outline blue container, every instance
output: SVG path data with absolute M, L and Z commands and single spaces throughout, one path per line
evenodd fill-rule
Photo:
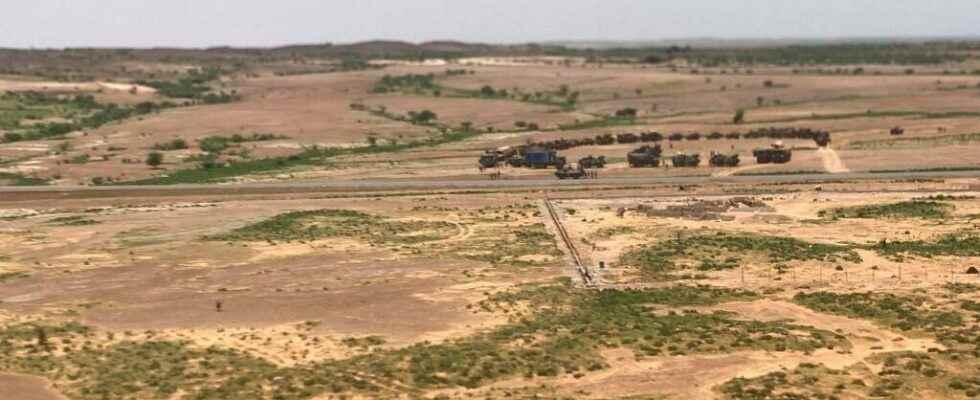
M 545 165 L 551 163 L 551 153 L 544 151 L 539 152 L 530 152 L 526 154 L 526 159 L 529 164 L 538 165 Z

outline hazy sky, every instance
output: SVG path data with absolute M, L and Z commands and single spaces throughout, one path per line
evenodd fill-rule
M 980 5 L 977 0 L 499 0 L 53 0 L 2 0 L 0 7 L 0 47 L 131 46 L 178 46 L 245 45 L 266 46 L 292 43 L 347 42 L 375 39 L 395 39 L 413 41 L 444 39 L 487 42 L 520 42 L 554 40 L 634 40 L 693 37 L 752 38 L 884 36 L 960 36 L 980 34 Z

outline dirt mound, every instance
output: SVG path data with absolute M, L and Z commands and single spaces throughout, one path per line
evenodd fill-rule
M 721 200 L 697 200 L 687 204 L 668 206 L 664 209 L 658 209 L 645 205 L 638 206 L 635 210 L 650 217 L 676 218 L 706 221 L 710 220 L 721 221 L 729 221 L 734 220 L 734 216 L 724 214 L 731 211 L 772 211 L 771 207 L 761 201 L 746 197 L 736 197 L 731 199 Z

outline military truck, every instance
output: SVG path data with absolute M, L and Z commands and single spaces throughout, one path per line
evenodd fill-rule
M 558 156 L 557 151 L 540 147 L 530 147 L 525 150 L 523 157 L 523 166 L 539 169 L 547 168 L 553 166 L 559 168 L 563 167 L 566 163 L 566 158 Z
M 578 165 L 565 165 L 561 167 L 556 170 L 555 174 L 557 178 L 562 180 L 569 179 L 581 179 L 587 177 L 587 173 L 584 167 L 580 164 Z
M 671 160 L 674 167 L 696 167 L 700 165 L 700 154 L 677 154 L 672 157 Z
M 740 163 L 739 154 L 724 154 L 720 153 L 712 152 L 709 160 L 709 164 L 714 167 L 737 167 Z
M 662 152 L 662 147 L 658 145 L 653 146 L 645 145 L 628 153 L 627 158 L 630 167 L 657 167 L 660 165 Z
M 891 129 L 890 134 L 894 136 L 899 136 L 904 134 L 905 132 L 905 130 L 903 128 L 899 127 L 893 127 L 895 128 Z
M 771 148 L 753 150 L 753 154 L 756 159 L 758 164 L 766 164 L 770 163 L 783 164 L 788 163 L 792 157 L 792 150 L 784 148 L 781 142 L 773 143 Z
M 506 146 L 493 149 L 488 149 L 479 157 L 479 165 L 483 168 L 495 168 L 501 163 L 506 162 L 515 156 L 517 152 L 513 147 Z
M 604 168 L 606 164 L 605 156 L 592 157 L 594 156 L 590 155 L 580 159 L 578 163 L 583 168 L 587 169 Z

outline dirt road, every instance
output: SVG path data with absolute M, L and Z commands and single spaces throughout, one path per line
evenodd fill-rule
M 545 179 L 485 180 L 321 180 L 295 182 L 225 185 L 122 186 L 78 187 L 37 186 L 33 187 L 0 187 L 0 202 L 46 199 L 93 198 L 202 195 L 231 195 L 305 193 L 352 193 L 409 190 L 427 191 L 432 190 L 525 190 L 531 191 L 591 188 L 595 189 L 657 185 L 691 185 L 717 183 L 746 184 L 760 183 L 813 183 L 849 181 L 877 181 L 911 179 L 935 179 L 980 178 L 980 170 L 972 171 L 901 172 L 885 173 L 851 172 L 835 174 L 776 175 L 754 176 L 724 176 L 612 178 L 595 180 L 567 180 Z

